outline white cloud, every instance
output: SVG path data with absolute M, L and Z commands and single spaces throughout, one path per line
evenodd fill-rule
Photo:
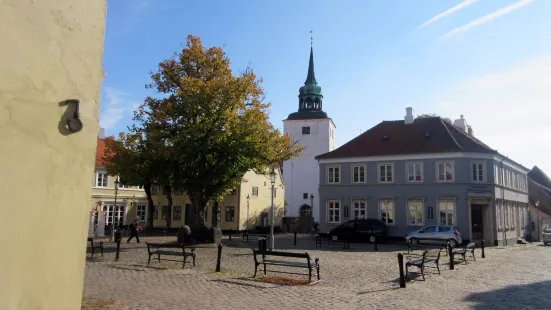
M 453 104 L 444 106 L 438 102 L 435 107 L 441 115 L 457 119 L 462 113 L 474 130 L 474 134 L 488 145 L 514 160 L 530 168 L 534 165 L 538 165 L 551 175 L 551 163 L 548 158 L 551 151 L 551 112 L 549 108 L 551 101 L 551 53 L 544 55 L 503 71 L 481 76 L 456 86 L 451 90 L 445 101 Z
M 471 5 L 477 2 L 479 0 L 466 0 L 449 9 L 444 12 L 437 15 L 433 17 L 418 27 L 418 28 L 422 28 L 440 19 L 450 15 Z
M 109 108 L 105 111 L 107 112 L 102 113 L 100 120 L 100 126 L 105 129 L 110 129 L 115 126 L 121 121 L 124 116 L 124 114 L 125 110 L 120 108 Z
M 504 15 L 508 14 L 517 10 L 533 2 L 533 0 L 522 0 L 503 8 L 493 12 L 475 20 L 464 25 L 456 28 L 445 34 L 439 39 L 445 39 L 462 32 L 474 27 L 480 26 Z
M 104 101 L 102 105 L 103 108 L 100 117 L 100 126 L 104 129 L 109 130 L 116 126 L 126 115 L 127 112 L 132 112 L 139 106 L 139 102 L 132 100 L 132 94 L 112 87 L 105 87 L 103 91 L 104 93 Z

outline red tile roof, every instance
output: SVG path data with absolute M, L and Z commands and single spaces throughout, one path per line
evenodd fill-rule
M 99 139 L 99 137 L 97 141 L 96 158 L 96 166 L 104 166 L 105 164 L 104 157 L 106 150 L 105 139 Z
M 316 159 L 323 159 L 376 156 L 401 155 L 431 153 L 462 152 L 469 152 L 497 154 L 497 151 L 492 149 L 488 146 L 462 130 L 446 122 L 439 117 L 425 118 L 417 119 L 411 124 L 407 124 L 403 121 L 384 121 L 331 152 L 317 156 Z

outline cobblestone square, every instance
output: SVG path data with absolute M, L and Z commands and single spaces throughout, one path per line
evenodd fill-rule
M 313 240 L 308 236 L 299 236 L 296 248 L 291 235 L 276 236 L 276 248 L 287 251 L 307 252 L 314 257 L 319 257 L 321 268 L 321 281 L 315 284 L 291 286 L 265 282 L 253 279 L 254 266 L 251 248 L 256 246 L 256 241 L 244 242 L 235 236 L 231 242 L 226 237 L 223 243 L 222 270 L 219 274 L 215 272 L 217 248 L 213 246 L 197 247 L 197 269 L 188 264 L 182 271 L 181 262 L 152 259 L 150 266 L 146 266 L 148 257 L 145 242 L 164 242 L 174 240 L 175 237 L 141 237 L 142 244 L 122 242 L 119 262 L 114 262 L 115 252 L 113 243 L 105 242 L 105 257 L 95 254 L 93 259 L 87 258 L 83 298 L 83 309 L 281 309 L 286 308 L 321 309 L 551 309 L 551 248 L 535 244 L 486 248 L 486 258 L 482 259 L 477 248 L 477 260 L 455 265 L 455 270 L 449 270 L 447 256 L 442 256 L 441 273 L 428 269 L 425 282 L 418 279 L 408 281 L 405 289 L 399 289 L 397 253 L 407 251 L 404 244 L 383 244 L 378 246 L 379 252 L 374 252 L 372 244 L 351 244 L 351 248 L 346 250 L 339 247 L 315 248 Z M 288 275 L 294 278 L 307 280 L 307 276 Z M 282 276 L 282 273 L 268 273 L 268 275 Z

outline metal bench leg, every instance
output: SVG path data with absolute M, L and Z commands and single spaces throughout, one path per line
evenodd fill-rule
M 102 258 L 104 256 L 103 247 L 102 245 L 101 248 L 100 247 Z
M 158 255 L 158 261 L 160 264 L 160 252 Z
M 254 278 L 256 278 L 258 265 L 260 264 L 256 263 L 255 264 L 255 271 L 253 277 Z
M 408 265 L 407 263 L 405 267 L 406 267 L 405 270 L 406 268 L 406 272 L 404 278 L 407 279 L 408 271 Z
M 320 270 L 319 263 L 317 269 L 316 267 L 317 273 L 317 280 L 320 281 L 320 271 L 319 273 Z
M 309 283 L 311 283 L 312 269 L 309 269 Z
M 441 273 L 439 267 L 439 263 L 436 263 L 437 269 L 440 276 Z
M 424 270 L 424 265 L 422 265 L 420 269 L 421 269 L 421 273 L 423 280 L 424 281 L 425 281 Z
M 472 255 L 475 262 L 476 261 L 475 252 L 473 249 Z
M 264 275 L 266 275 L 266 264 L 264 264 Z
M 91 253 L 91 259 L 93 257 L 95 250 L 94 246 L 93 248 L 92 246 Z
M 193 266 L 196 267 L 196 256 L 194 252 L 192 256 L 193 260 Z
M 148 262 L 147 265 L 151 264 L 150 263 L 151 258 L 151 254 L 149 254 Z

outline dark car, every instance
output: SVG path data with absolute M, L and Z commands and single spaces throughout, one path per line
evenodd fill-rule
M 386 237 L 387 231 L 387 227 L 385 223 L 377 219 L 371 219 L 357 219 L 348 221 L 330 230 L 329 235 L 333 240 L 346 240 L 356 242 L 369 242 L 373 243 L 380 238 Z

